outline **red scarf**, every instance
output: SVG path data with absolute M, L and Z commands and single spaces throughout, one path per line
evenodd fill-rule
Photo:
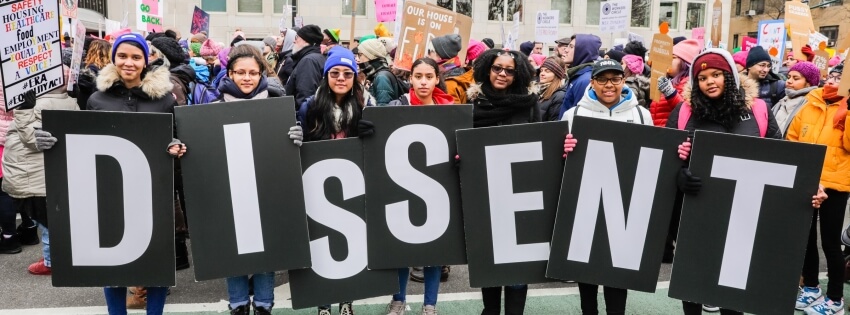
M 838 87 L 831 85 L 825 85 L 823 89 L 823 97 L 827 104 L 837 103 L 838 109 L 835 114 L 833 118 L 833 125 L 835 129 L 844 130 L 845 128 L 845 124 L 846 116 L 848 112 L 848 106 L 846 101 L 844 101 L 842 96 L 838 95 Z
M 432 93 L 432 98 L 434 102 L 434 105 L 454 105 L 454 97 L 446 93 L 439 88 L 435 87 Z M 411 106 L 421 106 L 423 105 L 416 95 L 414 88 L 409 89 L 410 103 Z

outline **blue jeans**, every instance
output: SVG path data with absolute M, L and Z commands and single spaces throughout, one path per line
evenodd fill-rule
M 36 221 L 33 221 L 41 228 L 42 232 L 41 241 L 43 246 L 42 247 L 42 252 L 44 260 L 45 267 L 51 267 L 50 245 L 49 236 L 49 232 L 48 228 L 41 224 Z
M 126 306 L 127 298 L 127 287 L 104 287 L 104 293 L 107 304 L 108 312 L 111 315 L 127 315 L 127 310 Z M 162 315 L 167 295 L 168 287 L 147 287 L 147 299 L 146 313 L 149 315 Z
M 424 279 L 424 284 L 425 288 L 423 305 L 429 305 L 436 306 L 437 299 L 440 283 L 440 278 L 442 266 L 423 267 Z M 393 301 L 397 301 L 406 302 L 406 290 L 409 277 L 409 268 L 398 268 L 399 289 L 400 289 L 399 293 L 393 295 Z
M 267 308 L 271 307 L 274 301 L 274 286 L 275 280 L 273 272 L 253 274 L 254 304 L 259 307 Z M 245 276 L 231 277 L 226 279 L 230 305 L 233 309 L 250 303 L 248 282 L 249 277 L 246 274 Z

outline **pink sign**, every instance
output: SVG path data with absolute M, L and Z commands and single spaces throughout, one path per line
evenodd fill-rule
M 697 40 L 701 42 L 704 40 L 705 36 L 705 28 L 703 27 L 692 28 L 692 38 Z
M 748 51 L 753 47 L 757 46 L 757 39 L 752 37 L 744 36 L 742 40 L 742 51 Z
M 159 8 L 159 0 L 143 0 L 142 3 L 147 6 L 148 9 L 149 7 L 149 11 L 145 13 L 151 15 L 158 16 L 160 15 Z
M 396 0 L 375 0 L 375 4 L 376 16 L 377 22 L 384 22 L 395 21 L 396 17 L 397 4 Z

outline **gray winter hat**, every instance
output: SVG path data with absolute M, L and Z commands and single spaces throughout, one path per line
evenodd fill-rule
M 460 35 L 456 34 L 450 34 L 442 36 L 433 38 L 432 43 L 434 50 L 442 59 L 450 59 L 456 57 L 460 51 L 462 47 L 462 39 Z

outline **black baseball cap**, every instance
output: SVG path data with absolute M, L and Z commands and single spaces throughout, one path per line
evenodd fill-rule
M 594 63 L 592 67 L 592 77 L 596 77 L 598 75 L 603 72 L 610 71 L 615 71 L 620 74 L 624 74 L 623 67 L 622 69 L 622 64 L 614 60 L 610 59 L 603 59 Z

